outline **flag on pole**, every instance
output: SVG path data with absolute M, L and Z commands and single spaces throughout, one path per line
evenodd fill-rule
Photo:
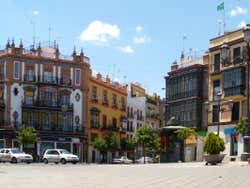
M 225 10 L 224 9 L 224 2 L 220 3 L 217 7 L 217 11 Z

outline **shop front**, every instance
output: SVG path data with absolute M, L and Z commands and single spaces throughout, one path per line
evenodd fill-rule
M 56 137 L 42 136 L 37 144 L 37 154 L 41 157 L 47 149 L 65 149 L 70 152 L 76 155 L 78 155 L 79 158 L 81 158 L 81 145 L 80 140 L 79 138 L 63 137 Z

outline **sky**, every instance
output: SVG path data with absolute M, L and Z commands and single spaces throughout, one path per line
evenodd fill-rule
M 84 54 L 90 58 L 91 68 L 96 72 L 100 72 L 103 76 L 110 75 L 110 77 L 124 83 L 134 82 L 138 82 L 150 93 L 157 92 L 161 97 L 165 96 L 164 92 L 165 82 L 164 77 L 170 69 L 171 63 L 175 60 L 179 61 L 182 50 L 184 50 L 185 55 L 193 54 L 200 55 L 208 49 L 209 39 L 218 36 L 219 28 L 219 23 L 224 17 L 224 11 L 217 11 L 217 6 L 224 1 L 218 0 L 190 0 L 186 1 L 168 0 L 98 0 L 93 0 L 89 1 L 83 0 L 42 0 L 38 1 L 28 0 L 0 0 L 0 9 L 1 25 L 0 43 L 1 49 L 6 43 L 7 39 L 14 39 L 17 45 L 21 38 L 25 47 L 32 44 L 34 35 L 36 42 L 40 41 L 43 43 L 50 40 L 58 40 L 60 52 L 66 55 L 71 55 L 75 45 L 78 54 L 83 47 Z M 246 23 L 250 23 L 250 0 L 224 0 L 226 30 L 233 29 L 244 26 Z

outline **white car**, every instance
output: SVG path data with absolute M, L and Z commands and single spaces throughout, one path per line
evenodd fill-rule
M 113 164 L 131 164 L 133 161 L 129 159 L 125 156 L 121 156 L 120 158 L 114 158 L 112 161 Z
M 48 162 L 53 162 L 57 164 L 60 162 L 63 164 L 66 164 L 68 162 L 73 162 L 71 163 L 75 164 L 80 161 L 79 160 L 78 156 L 72 154 L 66 150 L 64 149 L 47 149 L 44 154 L 42 159 L 45 164 L 50 163 Z
M 0 149 L 0 162 L 9 162 L 13 163 L 24 162 L 29 163 L 33 162 L 33 158 L 32 156 L 21 151 L 17 148 L 4 148 Z
M 145 162 L 146 164 L 153 163 L 154 163 L 154 159 L 150 157 L 145 157 Z M 142 157 L 138 159 L 137 158 L 136 163 L 143 164 L 144 164 L 144 157 Z

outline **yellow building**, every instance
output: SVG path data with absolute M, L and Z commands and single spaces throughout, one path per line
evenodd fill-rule
M 105 156 L 101 155 L 99 151 L 92 147 L 92 143 L 95 138 L 99 137 L 104 138 L 110 132 L 115 132 L 117 138 L 119 142 L 121 138 L 126 137 L 126 114 L 127 92 L 127 86 L 122 85 L 117 82 L 112 82 L 109 77 L 103 78 L 101 74 L 97 74 L 96 76 L 93 75 L 90 79 L 89 86 L 89 90 L 88 115 L 89 119 L 88 128 L 88 162 L 99 162 L 104 161 L 111 162 L 112 154 L 108 152 Z
M 239 156 L 243 151 L 243 146 L 242 139 L 231 136 L 233 135 L 236 124 L 240 117 L 246 116 L 246 67 L 246 63 L 245 59 L 246 55 L 246 44 L 243 39 L 243 29 L 238 29 L 233 31 L 227 32 L 223 35 L 210 40 L 209 53 L 209 77 L 208 94 L 209 98 L 208 105 L 208 132 L 214 132 L 220 135 L 224 139 L 226 146 L 225 152 L 228 156 L 233 155 Z
M 160 120 L 160 97 L 155 94 L 153 95 L 146 95 L 146 124 L 150 126 L 155 129 L 159 128 Z

